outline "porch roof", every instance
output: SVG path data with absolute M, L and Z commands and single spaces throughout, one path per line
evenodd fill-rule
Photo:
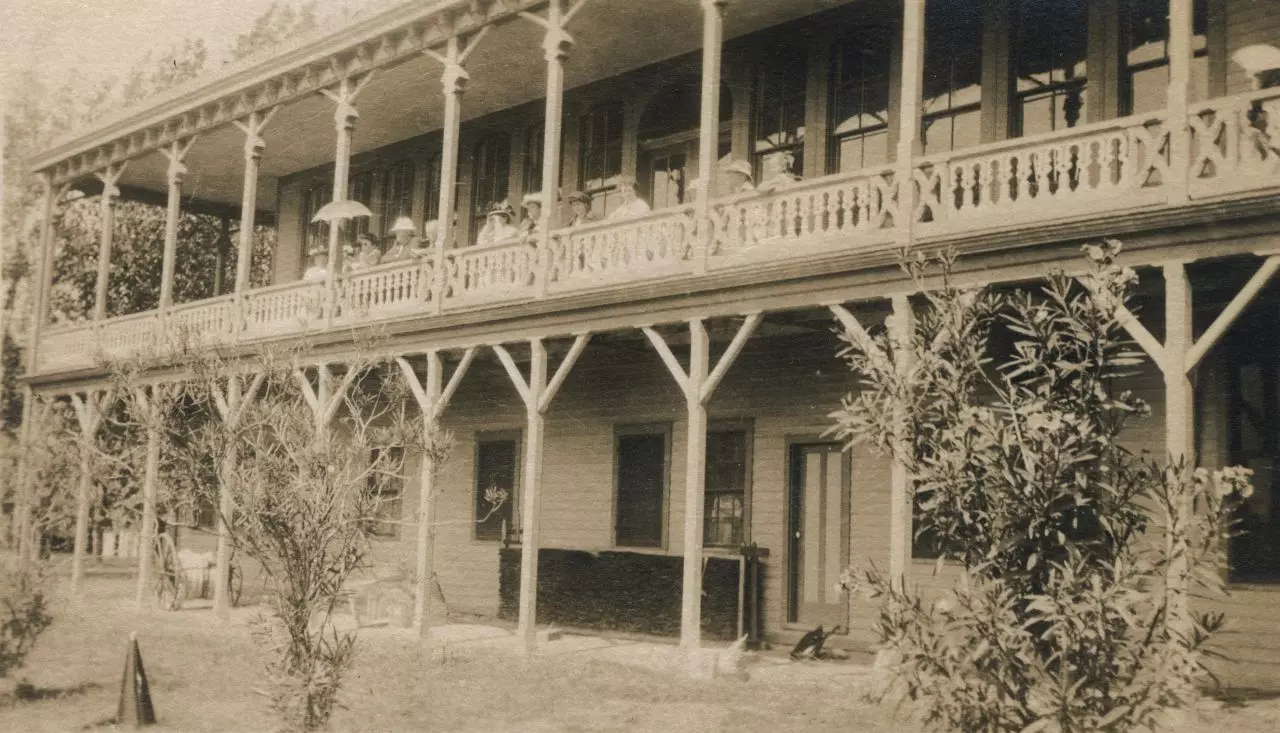
M 47 173 L 55 184 L 70 183 L 125 160 L 131 161 L 120 183 L 136 189 L 165 190 L 167 162 L 157 151 L 174 141 L 200 134 L 187 159 L 189 172 L 183 194 L 208 202 L 234 204 L 241 198 L 243 133 L 229 122 L 278 105 L 280 110 L 262 135 L 267 147 L 262 162 L 260 208 L 274 209 L 274 178 L 330 162 L 334 157 L 332 103 L 317 93 L 347 75 L 379 70 L 361 95 L 352 153 L 359 153 L 441 128 L 443 111 L 439 63 L 421 53 L 424 48 L 441 48 L 451 35 L 467 34 L 487 24 L 502 24 L 478 45 L 467 64 L 471 80 L 462 107 L 465 120 L 543 98 L 545 81 L 541 28 L 515 18 L 519 12 L 539 9 L 546 0 L 393 0 L 366 10 L 365 16 L 340 27 L 323 28 L 269 54 L 230 65 L 75 132 L 32 158 L 31 171 Z M 701 44 L 701 7 L 697 0 L 646 0 L 642 3 L 613 0 L 579 0 L 586 3 L 569 29 L 577 41 L 566 68 L 566 88 L 576 87 L 698 49 Z M 726 37 L 734 37 L 851 2 L 847 0 L 756 0 L 732 3 L 726 17 Z

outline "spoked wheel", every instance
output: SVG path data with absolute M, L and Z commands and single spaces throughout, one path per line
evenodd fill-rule
M 172 539 L 168 534 L 157 534 L 153 549 L 153 583 L 159 606 L 166 610 L 176 610 L 181 607 L 184 594 L 184 589 L 180 576 L 180 571 L 176 549 Z
M 233 559 L 229 564 L 228 573 L 228 595 L 231 607 L 238 607 L 240 603 L 243 589 L 243 573 L 239 563 Z

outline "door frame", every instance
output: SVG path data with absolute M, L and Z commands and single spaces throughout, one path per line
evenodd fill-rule
M 810 630 L 808 626 L 794 620 L 798 605 L 795 601 L 798 587 L 794 565 L 793 537 L 793 522 L 792 497 L 799 465 L 795 460 L 796 450 L 807 445 L 822 445 L 841 446 L 841 468 L 843 487 L 843 496 L 849 510 L 842 527 L 843 534 L 842 541 L 847 555 L 852 549 L 852 515 L 853 503 L 852 480 L 853 470 L 851 454 L 839 440 L 834 440 L 821 431 L 789 434 L 784 435 L 785 483 L 783 497 L 784 532 L 785 540 L 782 547 L 783 593 L 783 609 L 781 627 L 785 630 Z M 848 629 L 850 612 L 846 601 L 844 626 Z

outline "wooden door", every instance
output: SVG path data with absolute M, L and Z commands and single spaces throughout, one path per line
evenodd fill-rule
M 838 443 L 793 444 L 790 453 L 788 588 L 788 622 L 807 627 L 821 624 L 827 628 L 848 623 L 848 607 L 845 594 L 835 588 L 849 560 L 850 474 L 849 461 Z
M 691 148 L 692 143 L 679 143 L 645 151 L 642 156 L 641 174 L 643 178 L 640 189 L 654 210 L 677 206 L 686 201 L 686 190 L 689 172 L 696 156 L 696 148 Z

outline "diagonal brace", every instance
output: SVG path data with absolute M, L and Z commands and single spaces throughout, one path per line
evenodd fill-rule
M 537 407 L 539 412 L 545 414 L 554 398 L 573 367 L 576 363 L 590 338 L 590 333 L 576 335 L 574 343 L 543 392 Z
M 762 315 L 759 311 L 747 315 L 735 336 L 701 387 L 699 397 L 702 404 L 707 404 L 710 400 L 719 384 L 761 322 Z

